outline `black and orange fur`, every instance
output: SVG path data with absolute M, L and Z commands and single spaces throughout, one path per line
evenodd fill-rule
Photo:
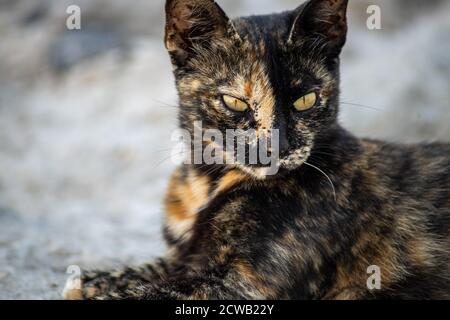
M 339 104 L 339 55 L 346 39 L 346 16 L 347 0 L 310 0 L 295 10 L 279 14 L 249 17 L 230 20 L 213 0 L 167 0 L 166 46 L 172 59 L 180 101 L 180 127 L 192 131 L 192 122 L 201 120 L 205 129 L 280 129 L 280 172 L 272 177 L 260 177 L 256 169 L 238 165 L 182 165 L 173 175 L 165 201 L 166 217 L 164 232 L 169 248 L 167 256 L 157 263 L 113 273 L 105 272 L 85 274 L 83 291 L 69 292 L 68 297 L 104 299 L 450 299 L 450 144 L 400 145 L 355 138 L 337 123 Z M 314 89 L 321 99 L 316 107 L 306 112 L 298 112 L 291 107 L 294 101 Z M 244 115 L 226 109 L 220 98 L 224 92 L 245 100 L 251 107 Z M 367 267 L 378 265 L 381 271 L 381 290 L 367 289 Z

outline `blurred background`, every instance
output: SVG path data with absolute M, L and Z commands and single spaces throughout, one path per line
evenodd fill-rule
M 66 277 L 65 271 L 70 264 L 84 268 L 116 267 L 125 263 L 134 264 L 149 260 L 165 252 L 161 237 L 161 203 L 168 177 L 174 165 L 170 162 L 170 136 L 176 125 L 176 98 L 169 60 L 162 43 L 164 0 L 0 0 L 0 299 L 59 299 Z M 352 0 L 350 10 L 350 31 L 342 62 L 342 123 L 357 135 L 403 142 L 450 140 L 450 0 Z M 294 9 L 302 0 L 218 0 L 231 17 Z M 74 4 L 82 9 L 82 31 L 66 30 L 67 7 Z M 368 4 L 378 4 L 382 11 L 382 30 L 367 30 Z

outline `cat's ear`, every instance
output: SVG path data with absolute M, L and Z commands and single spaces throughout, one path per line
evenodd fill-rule
M 177 65 L 182 66 L 189 58 L 194 53 L 196 48 L 203 46 L 208 46 L 212 40 L 216 40 L 230 36 L 236 39 L 238 36 L 230 20 L 221 8 L 212 0 L 166 0 L 166 12 L 165 45 Z
M 347 30 L 347 12 L 348 0 L 309 0 L 294 11 L 295 17 L 291 31 L 289 35 L 288 43 L 294 45 L 305 40 L 310 40 L 315 41 L 315 44 L 319 43 L 329 50 L 329 53 L 338 55 L 346 42 Z

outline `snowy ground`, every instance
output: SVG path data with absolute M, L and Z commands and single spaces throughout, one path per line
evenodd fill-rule
M 170 65 L 162 44 L 163 14 L 163 1 L 145 0 L 57 0 L 0 0 L 0 299 L 58 299 L 67 277 L 65 271 L 69 265 L 78 265 L 83 268 L 108 267 L 139 263 L 150 259 L 165 251 L 160 234 L 161 216 L 161 201 L 168 176 L 174 167 L 170 160 L 170 134 L 176 126 L 176 102 Z M 450 1 L 414 1 L 410 0 L 380 1 L 383 12 L 383 31 L 369 31 L 365 26 L 365 10 L 369 1 L 354 1 L 351 11 L 351 30 L 343 61 L 343 106 L 342 123 L 359 135 L 399 141 L 450 140 L 449 114 L 450 88 Z M 223 7 L 233 16 L 294 8 L 300 1 L 222 0 Z M 64 31 L 65 7 L 75 3 L 82 7 L 84 28 L 81 32 Z

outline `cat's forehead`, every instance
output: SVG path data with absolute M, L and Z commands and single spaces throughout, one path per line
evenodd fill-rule
M 300 86 L 310 77 L 327 80 L 328 78 L 328 72 L 323 63 L 322 58 L 316 55 L 311 55 L 301 49 L 293 50 L 288 43 L 292 18 L 289 13 L 283 13 L 279 14 L 265 15 L 240 18 L 233 20 L 233 24 L 243 40 L 240 50 L 240 64 L 244 65 L 243 73 L 248 73 L 254 70 L 246 67 L 256 63 L 261 63 L 267 73 L 278 73 L 278 78 L 288 78 L 291 86 Z
M 245 39 L 254 44 L 268 43 L 282 47 L 287 42 L 290 31 L 289 27 L 292 21 L 290 14 L 286 13 L 282 13 L 278 14 L 262 15 L 237 18 L 232 21 L 234 26 L 243 39 Z

